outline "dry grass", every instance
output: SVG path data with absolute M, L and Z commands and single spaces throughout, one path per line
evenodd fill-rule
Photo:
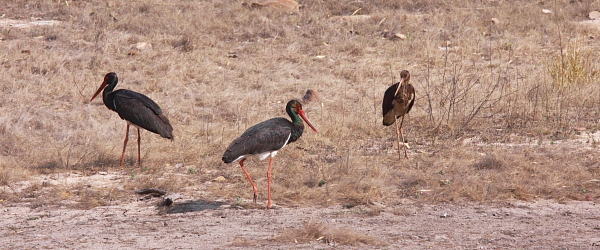
M 304 243 L 316 242 L 321 241 L 325 243 L 333 245 L 337 244 L 358 246 L 363 245 L 382 245 L 382 243 L 374 237 L 359 233 L 347 228 L 332 228 L 322 223 L 309 221 L 303 222 L 300 227 L 284 231 L 278 239 L 285 242 Z
M 322 100 L 305 105 L 308 115 L 321 133 L 307 131 L 299 141 L 287 147 L 275 158 L 273 196 L 275 203 L 291 206 L 395 202 L 403 197 L 430 202 L 489 201 L 544 198 L 561 200 L 600 195 L 598 183 L 590 181 L 597 172 L 595 150 L 575 141 L 581 127 L 588 133 L 596 132 L 600 91 L 598 81 L 598 40 L 588 38 L 596 30 L 578 25 L 592 9 L 600 9 L 598 1 L 508 1 L 299 1 L 304 6 L 298 14 L 247 9 L 237 1 L 67 1 L 18 1 L 7 3 L 5 19 L 62 21 L 57 26 L 1 27 L 0 86 L 0 186 L 12 185 L 32 176 L 76 171 L 89 176 L 101 171 L 119 171 L 124 176 L 135 175 L 124 187 L 125 192 L 148 186 L 183 191 L 188 187 L 202 184 L 211 198 L 238 202 L 237 197 L 250 201 L 253 193 L 239 166 L 222 164 L 220 158 L 228 143 L 253 124 L 277 116 L 285 116 L 284 104 L 292 98 L 301 98 L 307 89 L 317 90 Z M 134 132 L 128 148 L 126 169 L 117 168 L 126 124 L 98 101 L 88 102 L 105 73 L 112 71 L 119 73 L 120 87 L 144 93 L 161 106 L 176 130 L 174 143 L 142 131 L 142 167 L 132 165 L 136 150 Z M 411 72 L 418 99 L 404 126 L 411 146 L 412 160 L 397 161 L 393 128 L 381 127 L 380 104 L 384 90 L 397 79 L 402 68 Z M 266 162 L 248 162 L 249 169 L 259 186 L 262 201 L 266 200 Z M 188 168 L 171 175 L 165 165 L 193 165 L 195 174 L 187 174 Z M 406 34 L 406 40 L 383 39 L 384 30 Z M 106 204 L 106 198 L 93 198 L 88 206 Z M 150 42 L 153 49 L 136 49 L 137 42 Z M 574 88 L 557 88 L 557 82 L 573 82 Z M 541 14 L 541 8 L 554 9 L 554 15 Z M 478 138 L 478 144 L 462 143 L 469 138 Z M 109 197 L 105 190 L 90 197 Z M 338 18 L 353 13 L 364 18 Z M 13 197 L 11 192 L 0 190 L 2 197 Z M 224 182 L 210 181 L 219 176 L 226 177 Z M 77 199 L 78 195 L 66 195 L 63 200 Z M 501 21 L 492 25 L 491 17 Z

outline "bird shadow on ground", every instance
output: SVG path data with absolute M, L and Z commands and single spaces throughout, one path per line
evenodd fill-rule
M 224 202 L 209 202 L 201 200 L 196 200 L 198 201 L 190 201 L 182 203 L 179 203 L 175 205 L 169 207 L 166 211 L 166 213 L 170 214 L 183 213 L 208 210 L 210 209 L 213 210 L 219 209 L 222 205 L 227 204 Z

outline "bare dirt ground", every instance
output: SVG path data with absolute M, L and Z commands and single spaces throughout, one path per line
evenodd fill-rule
M 23 193 L 37 183 L 44 189 L 74 187 L 102 188 L 127 193 L 131 197 L 111 200 L 109 205 L 83 209 L 73 208 L 76 202 L 66 199 L 50 206 L 35 204 L 37 198 L 24 198 L 19 202 L 0 201 L 0 246 L 4 249 L 260 249 L 529 249 L 600 249 L 600 211 L 597 198 L 594 194 L 581 197 L 581 201 L 536 199 L 527 201 L 513 199 L 484 202 L 460 202 L 438 203 L 416 198 L 402 198 L 363 205 L 332 203 L 326 206 L 302 205 L 275 200 L 275 209 L 265 210 L 265 197 L 259 197 L 258 204 L 254 205 L 246 198 L 238 198 L 238 205 L 230 199 L 218 200 L 208 187 L 230 184 L 213 181 L 202 182 L 191 177 L 196 184 L 181 190 L 182 197 L 167 209 L 157 207 L 161 199 L 134 195 L 121 187 L 133 177 L 127 170 L 113 170 L 85 176 L 76 172 L 44 174 L 13 184 L 10 188 L 4 187 L 4 192 Z M 585 154 L 594 154 L 595 148 L 584 140 L 600 137 L 599 132 L 588 135 L 581 135 L 569 140 L 515 144 L 496 144 L 500 148 L 533 148 L 576 152 L 583 150 Z M 462 142 L 466 147 L 479 145 L 478 138 L 468 138 Z M 250 193 L 246 184 L 239 188 L 239 194 Z M 429 195 L 426 189 L 422 192 L 423 197 Z
M 493 204 L 432 205 L 415 203 L 406 199 L 393 205 L 378 204 L 378 209 L 374 212 L 365 207 L 346 208 L 341 205 L 296 208 L 280 207 L 271 210 L 235 208 L 222 202 L 206 201 L 199 199 L 184 199 L 165 212 L 156 208 L 156 199 L 141 201 L 135 201 L 115 206 L 98 207 L 88 210 L 78 210 L 59 208 L 43 208 L 31 209 L 25 204 L 13 204 L 1 206 L 0 244 L 3 249 L 329 249 L 333 248 L 348 249 L 380 248 L 385 249 L 589 249 L 600 248 L 600 209 L 596 202 L 576 201 L 561 203 L 545 200 L 533 202 L 512 201 Z M 291 230 L 304 227 L 308 223 L 318 223 L 327 228 L 346 230 L 369 236 L 371 244 L 361 244 L 345 245 L 337 243 L 341 238 L 319 236 L 305 243 L 281 236 Z

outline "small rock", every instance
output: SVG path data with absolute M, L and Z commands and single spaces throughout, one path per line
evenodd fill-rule
M 267 0 L 261 3 L 242 3 L 243 6 L 248 7 L 252 9 L 257 9 L 261 8 L 266 7 L 270 9 L 277 9 L 289 12 L 291 14 L 298 13 L 301 6 L 296 2 L 293 0 Z
M 182 163 L 178 163 L 173 166 L 176 168 L 180 168 L 184 166 L 184 164 Z
M 219 176 L 214 179 L 213 180 L 213 181 L 218 182 L 222 182 L 226 181 L 226 178 L 223 176 Z
M 553 12 L 550 10 L 546 9 L 542 9 L 542 13 L 546 14 L 550 14 Z
M 442 214 L 444 215 L 440 215 L 440 218 L 447 218 L 452 216 L 450 215 L 449 215 L 446 213 Z
M 405 40 L 407 38 L 406 35 L 400 33 L 396 33 L 395 32 L 394 37 L 401 39 L 401 40 Z
M 109 173 L 105 172 L 98 172 L 99 175 L 106 175 Z
M 152 44 L 148 42 L 138 42 L 135 47 L 140 50 L 147 50 L 152 49 Z
M 53 186 L 57 186 L 61 184 L 59 181 L 53 180 L 48 180 L 46 183 L 45 181 L 46 185 Z
M 448 240 L 448 237 L 444 235 L 435 235 L 435 240 L 441 240 L 443 241 Z
M 344 16 L 334 16 L 329 19 L 336 22 L 354 23 L 355 22 L 365 22 L 369 20 L 373 16 L 369 15 L 346 15 Z
M 383 39 L 399 39 L 404 40 L 408 37 L 407 36 L 401 33 L 392 31 L 386 29 L 381 32 L 381 37 L 382 35 Z
M 163 201 L 158 204 L 159 207 L 168 206 L 172 205 L 174 201 L 182 197 L 181 196 L 181 195 L 177 193 L 172 193 L 165 197 L 163 197 Z
M 492 24 L 496 25 L 500 23 L 499 19 L 496 18 L 492 18 L 491 20 Z
M 600 20 L 600 12 L 598 11 L 593 11 L 589 13 L 588 17 L 592 20 Z

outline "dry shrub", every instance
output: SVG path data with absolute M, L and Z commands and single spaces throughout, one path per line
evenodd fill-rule
M 478 162 L 473 165 L 476 169 L 481 170 L 501 170 L 503 169 L 505 164 L 502 160 L 502 159 L 492 155 L 493 156 L 486 156 Z
M 590 48 L 583 46 L 581 41 L 575 41 L 569 43 L 565 49 L 557 52 L 548 66 L 548 71 L 552 79 L 553 86 L 554 86 L 561 91 L 573 88 L 582 88 L 589 84 L 593 83 L 600 78 L 600 68 L 596 63 L 596 59 L 600 55 Z
M 305 243 L 320 241 L 329 244 L 338 244 L 354 246 L 368 245 L 379 246 L 383 243 L 374 237 L 359 233 L 347 228 L 332 228 L 322 223 L 309 221 L 305 221 L 299 228 L 288 229 L 282 232 L 278 240 L 286 242 Z
M 84 184 L 80 184 L 68 190 L 62 190 L 57 188 L 55 192 L 59 192 L 63 198 L 68 200 L 74 198 L 78 202 L 69 206 L 79 209 L 88 209 L 100 206 L 107 206 L 111 200 L 110 191 L 105 189 L 99 189 L 87 186 Z M 75 197 L 69 197 L 73 195 Z
M 0 166 L 0 187 L 5 186 L 10 187 L 12 183 L 26 179 L 28 172 L 24 172 L 22 169 L 12 166 L 14 167 L 8 167 L 3 164 L 1 165 Z
M 33 182 L 20 192 L 20 197 L 11 197 L 12 200 L 28 201 L 32 208 L 44 207 L 63 206 L 75 209 L 89 209 L 94 207 L 110 205 L 111 201 L 123 199 L 130 196 L 123 192 L 113 188 L 108 189 L 104 188 L 94 187 L 82 182 L 72 185 L 51 185 L 47 182 Z
M 170 192 L 177 192 L 187 185 L 186 183 L 178 180 L 177 176 L 157 174 L 144 174 L 136 175 L 133 171 L 130 176 L 130 180 L 126 183 L 125 188 L 128 190 L 137 190 L 151 188 L 169 191 Z

